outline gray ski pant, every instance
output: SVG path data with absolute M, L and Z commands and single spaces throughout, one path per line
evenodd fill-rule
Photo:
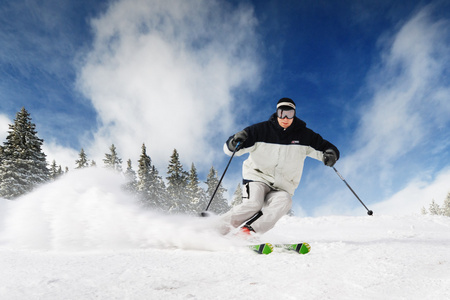
M 255 230 L 256 233 L 264 233 L 273 228 L 277 221 L 282 217 L 288 213 L 292 205 L 292 199 L 290 194 L 285 191 L 272 189 L 267 184 L 260 182 L 250 182 L 245 185 L 243 193 L 243 203 L 231 208 L 232 209 L 220 217 L 223 224 L 221 231 L 223 234 L 227 234 L 233 227 L 237 228 L 254 215 L 261 210 L 264 214 L 259 218 L 250 226 Z

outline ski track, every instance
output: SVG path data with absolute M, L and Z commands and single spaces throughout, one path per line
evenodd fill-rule
M 199 218 L 191 216 L 167 216 L 139 209 L 120 189 L 121 180 L 102 171 L 89 171 L 90 173 L 74 172 L 61 180 L 34 192 L 14 202 L 0 201 L 0 299 L 251 299 L 255 298 L 298 299 L 449 299 L 450 292 L 450 217 L 410 215 L 400 216 L 377 215 L 356 217 L 336 216 L 311 218 L 285 217 L 269 232 L 259 237 L 259 241 L 276 243 L 297 242 L 309 242 L 312 248 L 310 254 L 302 255 L 277 249 L 271 255 L 259 255 L 245 248 L 243 241 L 218 235 L 213 229 L 217 218 Z M 92 172 L 99 172 L 95 177 Z

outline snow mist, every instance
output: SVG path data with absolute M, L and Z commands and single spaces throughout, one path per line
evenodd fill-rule
M 119 174 L 102 168 L 87 168 L 70 172 L 54 182 L 42 186 L 31 193 L 12 201 L 0 199 L 0 246 L 10 248 L 42 249 L 71 251 L 105 249 L 177 248 L 204 250 L 214 250 L 223 249 L 231 246 L 230 242 L 215 233 L 215 218 L 199 218 L 191 216 L 167 215 L 143 209 L 134 198 L 121 189 L 125 179 Z

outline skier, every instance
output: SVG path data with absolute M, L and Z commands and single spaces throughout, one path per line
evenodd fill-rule
M 283 98 L 278 101 L 276 112 L 266 121 L 252 125 L 228 138 L 224 146 L 224 152 L 231 156 L 235 150 L 235 155 L 239 156 L 249 152 L 249 158 L 243 162 L 243 203 L 234 207 L 221 217 L 221 234 L 227 234 L 231 229 L 239 227 L 250 218 L 261 211 L 262 215 L 250 225 L 244 225 L 240 230 L 240 234 L 247 235 L 253 233 L 264 233 L 274 227 L 275 223 L 291 209 L 293 194 L 300 181 L 303 169 L 304 161 L 307 156 L 323 161 L 325 165 L 332 167 L 339 158 L 339 151 L 335 146 L 307 127 L 305 122 L 296 117 L 296 104 L 291 98 Z

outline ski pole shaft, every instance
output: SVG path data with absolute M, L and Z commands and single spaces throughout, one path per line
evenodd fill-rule
M 201 215 L 204 216 L 207 214 L 204 212 L 208 211 L 209 208 L 219 187 L 222 181 L 235 154 L 240 145 L 240 142 L 238 142 L 234 150 L 222 175 L 217 185 L 205 210 Z
M 364 207 L 366 208 L 368 215 L 373 215 L 373 211 L 368 209 L 367 207 L 354 191 L 343 177 L 337 170 L 333 165 L 333 168 L 334 170 L 341 179 L 347 186 L 350 190 L 355 196 Z

